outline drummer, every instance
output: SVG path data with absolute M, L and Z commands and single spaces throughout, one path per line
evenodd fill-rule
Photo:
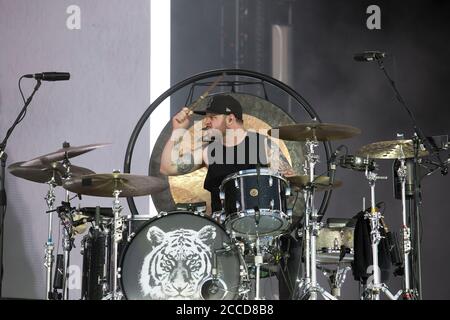
M 211 193 L 211 202 L 212 212 L 222 211 L 219 193 L 219 188 L 225 177 L 240 170 L 255 169 L 259 167 L 268 167 L 281 174 L 287 176 L 296 175 L 287 160 L 282 154 L 275 143 L 271 143 L 267 136 L 251 131 L 244 130 L 242 105 L 230 95 L 220 94 L 213 97 L 205 111 L 193 111 L 197 114 L 204 115 L 203 124 L 203 131 L 210 141 L 195 150 L 190 143 L 184 146 L 181 138 L 190 124 L 190 109 L 184 108 L 172 118 L 172 124 L 173 128 L 171 137 L 164 147 L 161 159 L 160 172 L 165 175 L 177 175 L 186 174 L 207 165 L 208 170 L 203 187 Z M 282 246 L 291 258 L 287 262 L 282 259 L 277 275 L 279 287 L 279 299 L 290 299 L 295 286 L 300 264 L 299 250 L 300 242 L 288 235 L 282 239 Z
M 239 171 L 261 167 L 268 167 L 285 176 L 296 175 L 289 163 L 279 150 L 277 144 L 273 143 L 264 135 L 244 129 L 242 105 L 230 95 L 220 94 L 213 97 L 205 111 L 193 111 L 197 114 L 204 115 L 202 130 L 210 141 L 199 148 L 193 150 L 190 146 L 186 147 L 180 138 L 190 125 L 191 113 L 188 108 L 184 108 L 172 118 L 172 135 L 163 150 L 161 159 L 160 172 L 165 175 L 177 175 L 186 174 L 206 166 L 208 170 L 204 183 L 204 188 L 211 193 L 211 203 L 212 213 L 222 210 L 219 194 L 219 187 L 226 176 Z

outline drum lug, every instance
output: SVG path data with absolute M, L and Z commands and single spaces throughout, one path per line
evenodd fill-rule
M 271 175 L 269 178 L 269 186 L 272 187 L 273 185 L 273 179 Z
M 236 179 L 234 180 L 235 186 L 237 189 L 240 189 L 239 182 L 238 184 L 238 179 Z
M 270 207 L 272 211 L 274 208 L 274 206 L 275 202 L 273 198 L 270 202 Z
M 225 200 L 225 193 L 222 191 L 220 191 L 219 196 L 220 200 Z
M 236 210 L 239 211 L 241 207 L 241 206 L 239 201 L 236 201 Z

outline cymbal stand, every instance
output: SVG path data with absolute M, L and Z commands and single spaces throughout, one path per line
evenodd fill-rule
M 404 264 L 404 280 L 403 297 L 408 300 L 412 299 L 416 296 L 415 291 L 411 289 L 410 282 L 411 277 L 410 268 L 410 257 L 409 257 L 411 250 L 411 236 L 410 229 L 407 224 L 406 205 L 406 185 L 407 167 L 405 162 L 405 158 L 399 158 L 400 166 L 398 169 L 398 176 L 401 183 L 402 212 L 403 225 L 402 226 L 402 235 L 403 243 L 402 247 Z
M 61 223 L 63 226 L 63 247 L 64 255 L 63 278 L 63 300 L 68 300 L 69 298 L 68 280 L 69 276 L 68 270 L 70 265 L 70 255 L 73 244 L 71 228 L 72 228 L 71 220 L 70 218 L 70 222 L 67 222 L 67 219 L 61 219 Z M 69 161 L 67 155 L 63 162 L 63 167 L 67 169 L 63 178 L 66 179 L 71 179 L 71 174 L 70 169 L 71 165 Z M 69 204 L 70 202 L 70 197 L 69 192 L 70 191 L 66 190 L 66 203 Z
M 378 259 L 378 245 L 382 237 L 379 230 L 380 224 L 381 214 L 375 204 L 375 185 L 377 180 L 385 180 L 388 178 L 384 176 L 378 176 L 378 174 L 373 171 L 369 171 L 367 166 L 365 175 L 369 182 L 371 193 L 371 211 L 365 214 L 365 218 L 370 221 L 370 231 L 373 264 L 369 268 L 369 270 L 372 266 L 373 276 L 369 277 L 370 283 L 366 283 L 366 289 L 365 296 L 370 300 L 380 300 L 380 292 L 383 292 L 390 300 L 397 300 L 400 295 L 401 291 L 396 296 L 392 295 L 385 284 L 381 282 L 381 277 Z
M 112 300 L 122 300 L 122 293 L 118 289 L 118 280 L 119 276 L 118 263 L 118 248 L 119 244 L 122 240 L 123 234 L 123 221 L 120 215 L 123 208 L 120 204 L 119 197 L 121 190 L 115 189 L 113 193 L 114 198 L 112 210 L 114 215 L 113 222 L 114 228 L 113 239 L 114 237 L 113 246 L 113 252 L 112 285 Z
M 316 245 L 316 239 L 320 226 L 318 219 L 317 212 L 314 205 L 314 180 L 315 166 L 319 161 L 319 155 L 315 153 L 315 149 L 319 146 L 318 140 L 307 140 L 305 144 L 307 151 L 306 159 L 309 166 L 309 184 L 306 188 L 306 198 L 305 227 L 305 257 L 306 271 L 305 278 L 301 279 L 299 283 L 299 299 L 303 300 L 307 299 L 312 300 L 317 300 L 317 293 L 320 293 L 325 300 L 338 300 L 319 285 L 317 281 L 317 265 L 316 256 L 317 252 Z
M 52 225 L 54 209 L 53 208 L 55 200 L 55 187 L 57 186 L 55 178 L 55 171 L 53 171 L 53 175 L 51 179 L 47 183 L 49 188 L 47 194 L 45 198 L 47 204 L 48 210 L 47 212 L 48 216 L 48 232 L 47 241 L 45 244 L 45 252 L 44 265 L 47 270 L 46 273 L 46 300 L 53 299 L 52 287 L 52 283 L 53 265 L 55 260 L 53 254 L 54 248 L 53 235 L 53 229 Z

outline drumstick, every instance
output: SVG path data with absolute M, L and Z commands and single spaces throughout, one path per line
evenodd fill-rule
M 220 81 L 224 78 L 225 74 L 224 72 L 223 74 L 214 81 L 207 89 L 204 93 L 188 107 L 188 114 L 190 115 L 192 114 L 194 109 L 198 106 L 201 101 L 208 96 L 209 92 L 215 88 Z M 176 118 L 177 122 L 181 123 L 181 121 L 177 119 Z

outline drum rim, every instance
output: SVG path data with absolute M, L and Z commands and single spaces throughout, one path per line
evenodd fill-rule
M 226 235 L 232 240 L 231 237 L 224 227 L 210 217 L 204 215 L 200 213 L 182 210 L 174 210 L 176 211 L 165 212 L 161 212 L 156 216 L 150 219 L 139 227 L 134 233 L 134 235 L 131 240 L 125 239 L 125 242 L 123 250 L 120 255 L 119 263 L 118 264 L 118 268 L 120 268 L 120 273 L 119 271 L 120 277 L 119 281 L 120 283 L 120 290 L 123 296 L 127 300 L 129 300 L 125 291 L 124 285 L 123 268 L 123 264 L 127 253 L 134 238 L 146 227 L 150 224 L 155 221 L 163 218 L 170 215 L 182 214 L 186 214 L 206 219 L 214 223 L 218 227 L 223 230 Z
M 221 184 L 220 189 L 223 189 L 223 186 L 230 181 L 241 177 L 250 176 L 254 176 L 258 175 L 257 171 L 259 170 L 257 169 L 247 169 L 245 170 L 241 170 L 237 172 L 227 175 L 224 179 Z M 259 175 L 276 177 L 277 178 L 284 181 L 289 186 L 289 182 L 280 174 L 272 169 L 264 167 L 259 169 L 260 172 Z

